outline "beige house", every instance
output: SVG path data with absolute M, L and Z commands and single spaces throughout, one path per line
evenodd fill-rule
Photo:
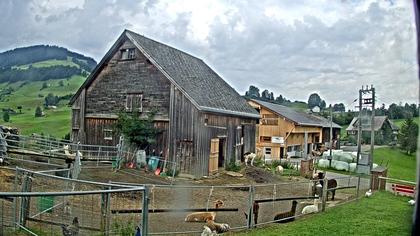
M 295 156 L 302 157 L 305 153 L 309 153 L 325 140 L 325 131 L 330 124 L 326 119 L 315 115 L 297 111 L 289 107 L 258 100 L 252 99 L 247 102 L 258 111 L 261 117 L 256 132 L 256 144 L 257 150 L 260 150 L 266 159 L 277 160 L 281 158 Z M 341 127 L 334 123 L 333 124 L 334 133 L 336 137 Z M 307 144 L 305 148 L 305 138 Z

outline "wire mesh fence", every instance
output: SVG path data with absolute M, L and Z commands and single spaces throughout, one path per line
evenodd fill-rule
M 23 230 L 33 235 L 65 235 L 64 230 L 77 230 L 78 235 L 119 235 L 123 232 L 128 231 L 132 233 L 143 223 L 147 227 L 147 222 L 141 223 L 145 218 L 139 213 L 132 217 L 132 223 L 128 225 L 126 220 L 121 221 L 111 214 L 111 208 L 116 204 L 132 205 L 138 209 L 147 208 L 147 201 L 144 186 L 129 187 L 120 185 L 71 179 L 50 174 L 67 170 L 51 170 L 47 173 L 38 172 L 20 168 L 16 168 L 14 185 L 5 190 L 10 190 L 0 192 L 0 209 L 1 235 L 14 235 Z M 123 196 L 129 196 L 130 200 Z
M 308 212 L 303 211 L 305 207 L 316 205 L 316 212 L 356 199 L 369 189 L 369 179 L 358 176 L 346 176 L 327 173 L 326 179 L 308 180 L 297 178 L 291 178 L 285 182 L 265 184 L 217 186 L 201 185 L 192 185 L 160 184 L 148 185 L 118 182 L 101 183 L 68 178 L 69 169 L 45 169 L 34 171 L 22 168 L 3 168 L 6 172 L 0 179 L 9 178 L 8 184 L 0 185 L 0 222 L 2 235 L 13 235 L 19 231 L 31 232 L 35 235 L 62 235 L 63 227 L 71 227 L 76 216 L 78 221 L 79 235 L 94 235 L 98 234 L 117 235 L 132 235 L 140 224 L 144 226 L 150 235 L 172 235 L 176 234 L 199 235 L 202 231 L 208 216 L 213 217 L 215 222 L 229 224 L 231 232 L 275 222 L 286 222 L 290 220 L 297 220 Z M 6 192 L 16 193 L 16 195 L 4 194 Z M 27 196 L 22 193 L 33 193 Z M 139 223 L 147 221 L 146 225 Z M 219 199 L 223 204 L 219 204 Z

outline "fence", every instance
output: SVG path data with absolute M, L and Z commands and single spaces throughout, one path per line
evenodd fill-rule
M 147 234 L 147 220 L 148 204 L 147 187 L 142 186 L 130 187 L 122 185 L 72 179 L 51 174 L 68 174 L 68 169 L 41 171 L 33 171 L 16 167 L 14 179 L 14 184 L 7 189 L 1 189 L 0 196 L 0 220 L 1 226 L 0 235 L 8 235 L 15 234 L 17 230 L 23 230 L 33 235 L 41 234 L 56 235 L 61 235 L 62 225 L 71 225 L 74 218 L 77 217 L 79 223 L 77 227 L 81 235 L 103 234 L 108 235 L 119 235 L 126 231 L 133 232 L 137 226 L 141 226 L 143 232 Z M 132 214 L 123 221 L 111 214 L 111 209 L 120 204 L 137 209 L 144 209 L 143 213 Z
M 322 211 L 329 207 L 356 199 L 369 188 L 369 178 L 362 178 L 358 176 L 347 176 L 343 177 L 327 175 L 322 188 L 316 188 L 317 180 L 304 180 L 292 178 L 288 181 L 274 184 L 238 185 L 219 186 L 203 185 L 186 186 L 162 184 L 148 185 L 120 182 L 99 183 L 91 181 L 68 179 L 68 169 L 43 169 L 39 171 L 35 171 L 19 168 L 6 168 L 10 173 L 14 173 L 11 185 L 0 185 L 0 222 L 2 227 L 0 233 L 11 234 L 16 230 L 28 230 L 35 235 L 42 232 L 51 235 L 59 234 L 62 225 L 69 225 L 74 217 L 78 217 L 81 235 L 89 235 L 99 233 L 111 235 L 132 234 L 141 221 L 144 236 L 147 231 L 149 235 L 200 234 L 203 228 L 204 222 L 184 222 L 188 214 L 199 212 L 214 212 L 216 216 L 216 222 L 229 224 L 232 231 L 241 230 L 275 222 L 293 219 L 299 220 L 302 215 L 302 209 L 306 206 L 314 204 L 314 200 L 318 201 L 318 210 Z M 274 220 L 277 214 L 292 211 L 293 201 L 298 202 L 294 212 L 287 217 Z M 215 200 L 222 200 L 225 204 L 221 207 L 215 206 Z M 336 182 L 336 186 L 328 187 L 330 182 Z M 335 200 L 331 201 L 333 191 L 335 191 Z

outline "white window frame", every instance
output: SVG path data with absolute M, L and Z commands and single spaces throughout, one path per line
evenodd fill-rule
M 104 140 L 113 140 L 113 130 L 111 129 L 103 129 L 104 133 Z
M 126 60 L 135 59 L 135 48 L 128 48 L 124 49 L 121 49 L 121 60 Z
M 143 94 L 141 93 L 127 93 L 126 98 L 126 104 L 125 106 L 126 112 L 134 112 L 132 111 L 142 112 L 143 110 Z M 135 104 L 134 102 L 136 97 L 139 102 L 138 105 L 140 106 L 135 108 L 133 107 Z M 136 109 L 138 110 L 135 110 Z

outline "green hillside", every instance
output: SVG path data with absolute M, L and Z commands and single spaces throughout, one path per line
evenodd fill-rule
M 73 52 L 61 47 L 45 45 L 37 45 L 28 47 L 18 48 L 0 53 L 0 124 L 19 128 L 21 134 L 27 135 L 34 133 L 50 135 L 61 138 L 70 132 L 71 109 L 68 105 L 69 100 L 85 80 L 92 69 L 96 66 L 96 62 L 91 58 L 78 53 Z M 35 117 L 35 111 L 38 106 L 43 110 L 43 116 L 39 117 Z M 4 116 L 5 112 L 9 114 L 10 120 L 6 122 Z M 48 104 L 45 102 L 48 96 Z
M 75 93 L 75 92 L 85 80 L 85 77 L 79 76 L 72 76 L 71 78 L 60 80 L 55 80 L 39 81 L 27 83 L 18 82 L 10 84 L 6 83 L 0 84 L 0 91 L 11 88 L 15 91 L 12 94 L 1 97 L 0 106 L 0 111 L 4 108 L 12 109 L 17 113 L 15 114 L 10 113 L 10 121 L 6 123 L 2 120 L 2 124 L 19 128 L 22 134 L 41 133 L 48 134 L 60 138 L 62 137 L 70 131 L 70 126 L 71 112 L 68 106 L 69 99 L 61 100 L 60 101 L 56 109 L 45 109 L 43 105 L 46 96 L 51 93 L 59 97 Z M 43 109 L 45 116 L 41 117 L 35 117 L 35 110 L 38 105 Z M 49 86 L 45 89 L 41 89 L 44 82 Z M 18 106 L 22 106 L 21 113 L 19 112 Z
M 395 119 L 391 121 L 396 125 L 401 128 L 402 124 L 404 123 L 405 119 Z M 415 117 L 414 119 L 413 117 L 413 121 L 417 124 L 419 124 L 419 117 Z

